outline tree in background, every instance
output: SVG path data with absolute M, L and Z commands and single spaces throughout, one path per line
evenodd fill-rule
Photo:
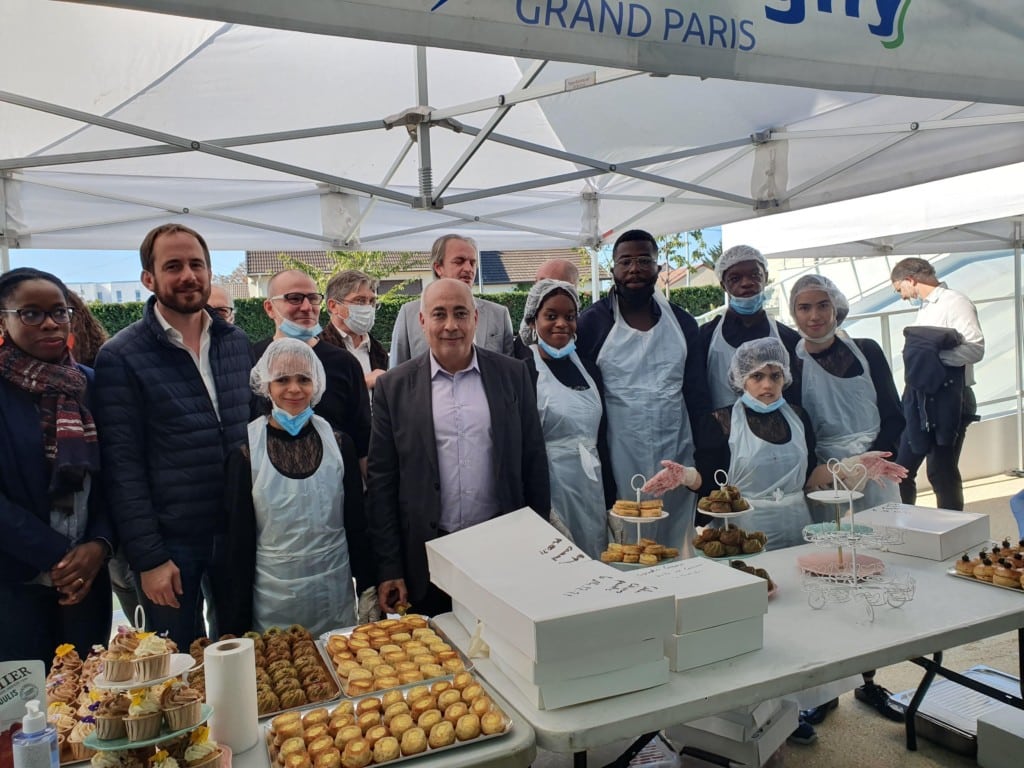
M 700 266 L 705 266 L 713 270 L 715 263 L 721 255 L 722 249 L 720 240 L 709 245 L 701 228 L 689 231 L 656 237 L 660 255 L 672 269 L 686 267 L 692 275 Z M 588 258 L 595 258 L 608 272 L 613 267 L 611 243 L 607 243 L 598 248 L 581 248 Z
M 212 279 L 214 284 L 223 285 L 247 285 L 248 278 L 245 261 L 238 264 L 229 275 L 214 275 Z
M 331 277 L 341 271 L 351 269 L 362 271 L 377 281 L 381 281 L 396 273 L 408 270 L 416 263 L 417 258 L 414 253 L 404 252 L 395 254 L 382 251 L 328 251 L 325 256 L 333 263 L 327 270 L 322 270 L 283 253 L 278 254 L 278 259 L 286 268 L 299 270 L 310 276 L 316 283 L 320 291 L 324 292 Z M 378 297 L 385 298 L 398 294 L 412 280 L 403 280 Z

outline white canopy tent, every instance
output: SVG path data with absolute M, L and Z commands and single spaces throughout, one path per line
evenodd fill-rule
M 476 237 L 483 248 L 527 248 L 598 244 L 635 225 L 659 234 L 801 208 L 1024 160 L 1020 107 L 941 99 L 873 95 L 682 76 L 654 77 L 640 72 L 346 38 L 58 2 L 4 0 L 5 44 L 0 50 L 0 226 L 3 248 L 135 248 L 149 226 L 173 218 L 198 228 L 217 249 L 353 247 L 420 250 L 440 233 L 454 229 Z M 124 2 L 131 5 L 330 32 L 359 32 L 308 16 L 302 24 L 287 15 L 333 6 L 370 26 L 375 14 L 404 7 L 402 40 L 430 3 L 264 2 Z M 470 2 L 451 0 L 439 11 L 468 13 Z M 992 65 L 993 83 L 1016 63 Z M 389 30 L 377 24 L 365 37 L 385 37 Z M 420 42 L 431 42 L 434 30 L 425 22 Z M 804 64 L 808 83 L 814 81 L 814 67 Z M 1015 34 L 1009 23 L 994 35 Z

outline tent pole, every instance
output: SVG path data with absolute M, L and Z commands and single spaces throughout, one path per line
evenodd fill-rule
M 1024 388 L 1024 367 L 1022 367 L 1022 355 L 1021 344 L 1024 337 L 1024 307 L 1022 307 L 1022 238 L 1022 219 L 1018 218 L 1013 222 L 1014 254 L 1014 314 L 1016 343 L 1014 343 L 1016 403 L 1018 434 L 1018 458 L 1016 468 L 1009 473 L 1024 478 L 1024 398 L 1021 393 Z
M 0 173 L 0 274 L 4 273 L 10 270 L 10 259 L 7 228 L 8 223 L 7 218 L 7 203 L 6 190 L 9 174 L 5 173 Z
M 416 132 L 418 151 L 420 205 L 424 208 L 430 209 L 433 199 L 433 188 L 430 141 L 430 123 L 425 121 L 418 124 Z M 416 84 L 416 105 L 423 107 L 428 107 L 428 92 L 427 49 L 423 46 L 417 46 L 415 54 Z

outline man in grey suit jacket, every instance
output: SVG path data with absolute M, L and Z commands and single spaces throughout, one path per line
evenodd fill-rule
M 472 289 L 475 280 L 479 251 L 474 240 L 455 234 L 447 234 L 434 241 L 431 252 L 434 272 L 437 278 L 450 278 L 462 281 Z M 478 315 L 478 320 L 475 341 L 478 347 L 507 355 L 513 355 L 513 331 L 509 312 L 504 306 L 477 297 L 474 302 Z M 389 357 L 389 367 L 394 367 L 426 351 L 428 346 L 419 323 L 420 301 L 412 301 L 401 306 L 393 328 Z
M 469 287 L 454 279 L 440 279 L 425 289 L 419 319 L 430 350 L 382 375 L 376 384 L 370 450 L 368 459 L 369 529 L 378 561 L 379 601 L 382 609 L 393 613 L 400 604 L 411 604 L 417 612 L 432 615 L 452 609 L 449 597 L 430 582 L 424 542 L 528 505 L 546 519 L 551 511 L 547 459 L 534 391 L 526 366 L 522 362 L 479 348 L 473 343 L 477 314 Z

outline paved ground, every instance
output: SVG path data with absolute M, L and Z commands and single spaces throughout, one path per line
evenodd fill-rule
M 884 719 L 854 699 L 852 692 L 840 697 L 840 705 L 818 729 L 818 741 L 810 747 L 784 746 L 767 765 L 771 768 L 886 768 L 893 766 L 904 768 L 969 768 L 977 765 L 973 758 L 964 757 L 919 738 L 918 752 L 908 752 L 905 747 L 903 726 Z M 1009 536 L 1015 539 L 1021 535 L 1009 511 L 1008 498 L 1024 487 L 1024 479 L 998 476 L 967 483 L 965 489 L 966 510 L 990 515 L 993 538 Z M 943 663 L 952 669 L 963 670 L 980 663 L 1017 675 L 1016 633 L 1010 633 L 945 651 Z M 917 687 L 923 671 L 914 664 L 906 662 L 878 670 L 876 680 L 895 693 Z M 620 754 L 629 743 L 624 742 L 589 752 L 588 765 L 594 768 L 605 765 Z M 571 756 L 540 751 L 533 768 L 567 768 L 572 765 Z M 708 765 L 700 761 L 686 759 L 679 764 L 688 768 Z M 917 500 L 920 506 L 934 506 L 934 497 L 926 495 Z

